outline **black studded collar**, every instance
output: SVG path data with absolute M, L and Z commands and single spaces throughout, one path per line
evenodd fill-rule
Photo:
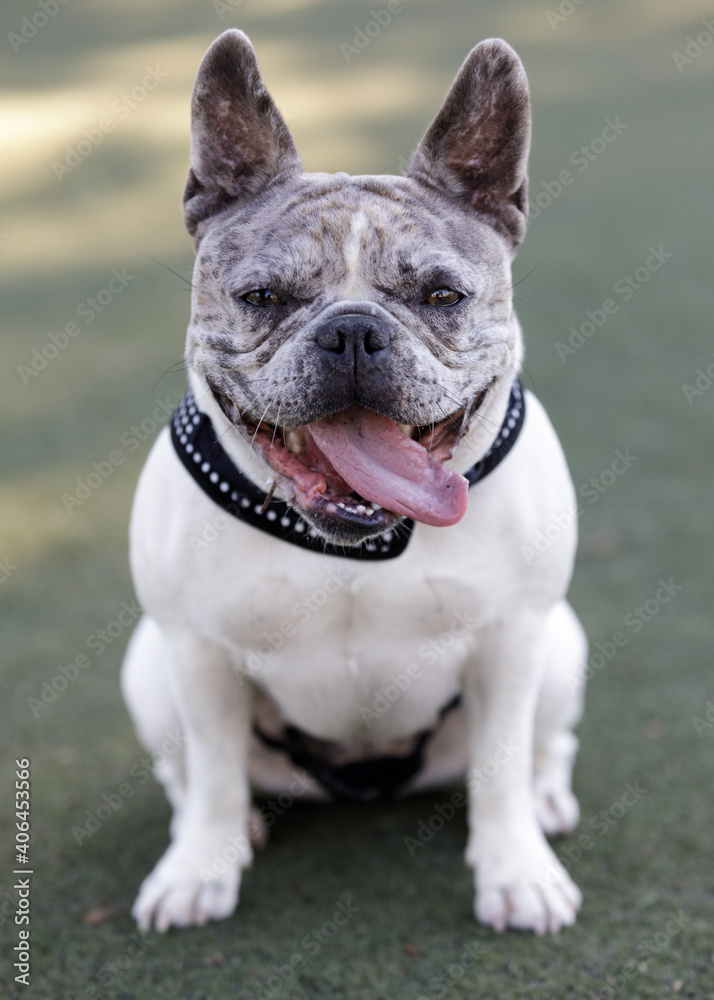
M 327 542 L 294 510 L 281 500 L 272 498 L 266 503 L 267 495 L 236 467 L 219 442 L 210 418 L 198 408 L 190 387 L 173 414 L 171 424 L 172 441 L 178 457 L 199 486 L 218 506 L 238 519 L 287 542 L 318 553 L 363 560 L 383 560 L 397 557 L 407 548 L 415 523 L 409 518 L 381 536 L 354 547 L 338 546 Z M 470 486 L 483 479 L 501 463 L 517 440 L 525 419 L 525 401 L 520 381 L 516 379 L 513 384 L 505 417 L 497 436 L 487 454 L 464 474 Z

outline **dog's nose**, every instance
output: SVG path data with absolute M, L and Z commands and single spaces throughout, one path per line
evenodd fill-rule
M 339 315 L 328 321 L 319 328 L 316 335 L 317 344 L 325 351 L 334 355 L 345 355 L 356 360 L 361 355 L 372 355 L 387 349 L 391 341 L 391 332 L 369 315 L 357 313 Z

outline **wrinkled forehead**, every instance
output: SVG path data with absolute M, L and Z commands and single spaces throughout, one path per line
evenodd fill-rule
M 201 247 L 200 258 L 225 272 L 250 274 L 255 281 L 280 277 L 298 280 L 319 276 L 324 281 L 399 275 L 403 281 L 419 275 L 438 279 L 441 272 L 465 279 L 470 268 L 487 265 L 491 268 L 506 260 L 507 253 L 492 230 L 457 208 L 449 201 L 405 177 L 331 175 L 309 174 L 268 191 L 249 206 L 218 222 Z

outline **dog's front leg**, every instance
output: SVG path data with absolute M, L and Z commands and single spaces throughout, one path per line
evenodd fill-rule
M 230 916 L 237 904 L 242 869 L 251 863 L 252 853 L 248 837 L 250 797 L 247 775 L 247 758 L 251 719 L 251 686 L 239 684 L 232 670 L 228 652 L 187 632 L 174 630 L 164 633 L 170 652 L 170 679 L 185 738 L 186 766 L 185 799 L 173 841 L 150 875 L 144 880 L 132 912 L 144 930 L 153 925 L 161 932 L 172 926 L 188 926 Z
M 536 819 L 533 788 L 533 733 L 537 699 L 544 666 L 542 659 L 545 615 L 521 612 L 515 620 L 492 627 L 482 635 L 477 659 L 466 669 L 463 687 L 469 739 L 469 840 L 465 860 L 475 868 L 476 900 L 476 919 L 501 931 L 507 926 L 544 933 L 573 923 L 581 900 L 580 893 L 548 845 Z

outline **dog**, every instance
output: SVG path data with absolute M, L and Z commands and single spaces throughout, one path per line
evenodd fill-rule
M 468 825 L 466 862 L 475 872 L 475 917 L 490 927 L 552 932 L 573 923 L 582 897 L 545 838 L 575 828 L 580 810 L 570 787 L 588 644 L 566 597 L 576 549 L 576 524 L 549 531 L 555 518 L 574 507 L 574 491 L 559 441 L 538 399 L 521 388 L 522 334 L 512 306 L 511 262 L 525 234 L 531 118 L 526 74 L 516 53 L 503 40 L 484 40 L 471 51 L 403 176 L 304 173 L 292 136 L 261 78 L 253 47 L 242 31 L 228 30 L 213 43 L 200 66 L 192 97 L 191 165 L 184 196 L 185 221 L 197 251 L 186 351 L 189 391 L 153 448 L 138 482 L 130 531 L 131 569 L 144 615 L 131 638 L 122 672 L 123 692 L 141 742 L 155 754 L 156 772 L 173 808 L 170 846 L 141 887 L 132 912 L 141 927 L 163 931 L 229 917 L 237 905 L 241 875 L 266 833 L 250 794 L 369 800 L 465 781 Z M 171 733 L 173 753 L 159 751 Z

